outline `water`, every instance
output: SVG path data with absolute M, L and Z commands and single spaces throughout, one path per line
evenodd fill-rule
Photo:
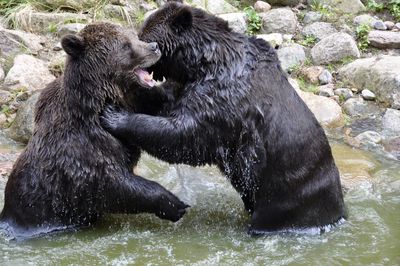
M 138 167 L 137 172 L 146 177 L 158 181 L 192 206 L 183 219 L 174 224 L 147 214 L 135 215 L 119 215 L 109 216 L 94 227 L 76 232 L 62 233 L 19 242 L 0 237 L 0 265 L 172 265 L 330 265 L 400 265 L 400 162 L 387 159 L 379 154 L 373 154 L 353 149 L 341 144 L 332 143 L 335 159 L 340 169 L 346 189 L 345 200 L 349 213 L 349 218 L 345 223 L 322 235 L 302 235 L 298 234 L 274 235 L 255 238 L 246 234 L 247 223 L 249 219 L 237 194 L 215 168 L 209 167 L 195 169 L 184 166 L 172 166 L 145 156 Z M 5 181 L 0 178 L 0 205 L 2 205 Z

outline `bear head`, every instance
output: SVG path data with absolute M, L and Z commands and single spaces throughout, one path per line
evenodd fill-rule
M 168 78 L 175 80 L 182 83 L 195 79 L 219 64 L 230 64 L 226 59 L 230 57 L 231 50 L 235 50 L 235 43 L 231 42 L 233 47 L 228 47 L 234 49 L 227 49 L 226 45 L 231 45 L 225 40 L 230 38 L 231 29 L 229 27 L 227 22 L 200 9 L 194 8 L 172 0 L 164 5 L 148 17 L 144 23 L 139 33 L 139 38 L 146 42 L 157 42 L 160 48 L 162 55 L 161 59 L 152 68 L 157 79 Z
M 155 82 L 150 74 L 144 69 L 158 61 L 161 55 L 157 43 L 146 43 L 139 40 L 135 32 L 110 23 L 97 23 L 87 25 L 83 30 L 76 35 L 69 34 L 62 38 L 61 43 L 64 51 L 69 55 L 66 66 L 66 74 L 68 68 L 72 68 L 70 72 L 85 78 L 101 82 L 126 82 L 126 80 L 131 80 L 138 83 L 143 86 L 149 87 L 155 86 Z

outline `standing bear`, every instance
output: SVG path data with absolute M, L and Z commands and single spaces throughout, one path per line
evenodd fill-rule
M 135 213 L 146 212 L 153 213 L 161 218 L 176 221 L 182 217 L 187 206 L 174 195 L 159 184 L 145 179 L 132 173 L 133 165 L 137 163 L 140 153 L 137 143 L 132 143 L 128 150 L 116 139 L 101 127 L 99 116 L 106 104 L 124 105 L 123 90 L 119 84 L 126 86 L 131 81 L 129 89 L 143 91 L 143 101 L 150 95 L 158 97 L 155 92 L 147 93 L 148 88 L 140 88 L 140 85 L 150 87 L 155 84 L 150 75 L 143 69 L 156 62 L 161 56 L 156 43 L 145 43 L 138 40 L 135 34 L 118 26 L 106 23 L 87 25 L 78 35 L 67 35 L 62 40 L 62 47 L 68 55 L 64 75 L 49 84 L 41 94 L 36 106 L 35 125 L 34 133 L 25 150 L 20 156 L 14 166 L 5 188 L 5 203 L 0 218 L 9 232 L 15 235 L 30 236 L 50 231 L 93 224 L 103 213 Z
M 256 234 L 271 232 L 316 228 L 322 230 L 346 217 L 339 173 L 333 159 L 330 146 L 322 128 L 312 113 L 294 90 L 281 68 L 275 50 L 265 41 L 234 32 L 228 27 L 227 22 L 202 10 L 171 1 L 151 15 L 144 23 L 139 36 L 143 41 L 158 42 L 163 57 L 151 68 L 158 80 L 163 76 L 182 85 L 175 103 L 163 116 L 153 116 L 109 109 L 104 113 L 104 125 L 116 136 L 126 141 L 140 142 L 142 148 L 152 155 L 171 163 L 185 163 L 193 166 L 216 164 L 238 192 L 251 216 L 249 233 Z

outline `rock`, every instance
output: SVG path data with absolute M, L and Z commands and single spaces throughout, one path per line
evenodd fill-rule
M 386 139 L 383 142 L 384 150 L 390 153 L 395 157 L 400 160 L 400 136 L 397 136 L 397 137 Z
M 380 108 L 373 104 L 374 103 L 364 101 L 362 98 L 351 98 L 347 100 L 346 101 L 342 106 L 345 113 L 353 117 L 362 117 L 377 116 L 380 112 Z
M 60 25 L 58 28 L 58 32 L 57 30 L 58 35 L 62 37 L 63 36 L 67 34 L 75 34 L 81 31 L 85 26 L 85 24 L 79 23 L 67 23 L 69 24 Z
M 320 76 L 324 69 L 323 67 L 319 66 L 310 66 L 312 67 L 303 68 L 301 72 L 305 79 L 312 83 L 316 84 L 319 80 L 319 76 Z
M 370 31 L 368 35 L 368 39 L 370 43 L 371 46 L 382 49 L 400 49 L 400 32 L 384 31 Z
M 334 86 L 333 84 L 327 84 L 329 85 L 320 86 L 319 89 L 319 95 L 322 96 L 326 97 L 330 97 L 334 96 L 334 90 L 333 92 Z
M 53 50 L 54 51 L 59 51 L 63 50 L 61 43 L 62 42 L 58 42 L 54 45 Z
M 319 21 L 322 19 L 322 14 L 317 12 L 311 11 L 310 11 L 306 13 L 303 19 L 303 23 L 306 24 L 308 24 Z
M 362 25 L 372 25 L 377 19 L 371 16 L 372 15 L 365 14 L 361 14 L 363 15 L 356 16 L 353 21 L 353 23 L 357 25 L 357 26 Z
M 281 63 L 282 68 L 286 71 L 287 71 L 292 67 L 299 64 L 303 63 L 306 59 L 306 56 L 304 47 L 298 44 L 289 44 L 277 50 L 277 54 L 279 59 Z
M 313 60 L 315 64 L 328 64 L 328 63 L 341 61 L 343 59 L 349 57 L 360 57 L 360 53 L 358 49 L 357 45 L 353 38 L 347 33 L 335 33 L 323 39 L 316 44 L 311 50 L 311 55 Z
M 55 78 L 49 71 L 47 63 L 30 55 L 21 54 L 15 57 L 13 66 L 8 73 L 4 81 L 4 85 L 5 85 L 11 89 L 18 89 L 25 88 L 29 91 L 34 91 L 42 89 Z
M 396 23 L 394 28 L 398 30 L 400 30 L 400 23 Z
M 272 33 L 270 34 L 263 34 L 257 35 L 257 38 L 259 38 L 263 39 L 268 42 L 269 42 L 272 47 L 276 48 L 283 44 L 283 38 L 282 34 L 278 33 Z
M 337 33 L 337 31 L 333 26 L 331 23 L 321 22 L 315 22 L 304 27 L 301 33 L 302 33 L 303 36 L 307 36 L 311 35 L 315 37 L 318 41 L 332 34 Z
M 394 22 L 390 21 L 385 21 L 384 23 L 386 27 L 388 30 L 392 30 L 394 28 L 395 24 Z
M 343 97 L 344 100 L 346 100 L 353 97 L 353 93 L 350 89 L 344 88 L 339 88 L 334 90 L 334 94 L 339 96 Z
M 7 103 L 12 100 L 12 96 L 10 92 L 4 90 L 0 90 L 0 105 L 6 104 Z
M 42 44 L 45 41 L 44 38 L 33 34 L 20 31 L 16 30 L 11 30 L 0 28 L 0 54 L 4 57 L 10 57 L 22 52 L 27 52 L 33 54 L 38 54 L 38 52 L 44 48 Z
M 283 41 L 286 42 L 291 42 L 293 38 L 293 35 L 291 34 L 284 34 L 283 37 Z
M 400 110 L 398 110 L 387 108 L 382 120 L 382 125 L 383 129 L 394 133 L 400 133 Z
M 365 10 L 365 7 L 360 0 L 344 0 L 346 1 L 340 0 L 318 0 L 316 1 L 320 3 L 323 5 L 327 5 L 334 8 L 340 12 L 347 13 L 355 14 Z M 315 0 L 311 0 L 311 2 L 314 2 Z
M 363 89 L 361 94 L 364 100 L 375 100 L 376 97 L 374 93 L 367 89 Z
M 321 73 L 318 78 L 319 78 L 319 81 L 321 85 L 323 85 L 328 84 L 333 82 L 333 77 L 332 75 L 328 70 L 324 69 Z
M 34 115 L 35 105 L 39 97 L 40 93 L 36 92 L 25 102 L 23 104 L 19 109 L 17 113 L 16 117 L 10 128 L 6 130 L 6 134 L 11 138 L 16 141 L 24 143 L 28 142 L 33 132 L 34 124 Z
M 256 12 L 260 13 L 269 11 L 271 9 L 271 5 L 269 3 L 262 1 L 256 1 L 255 5 L 254 3 L 254 8 Z
M 371 58 L 359 59 L 339 69 L 339 79 L 349 83 L 356 88 L 360 89 L 367 88 L 376 94 L 377 100 L 386 104 L 394 108 L 400 108 L 400 106 L 396 107 L 396 102 L 400 102 L 400 56 L 380 56 Z
M 41 0 L 40 2 L 43 6 L 44 7 L 48 6 L 51 7 L 68 7 L 68 8 L 80 11 L 83 10 L 88 9 L 95 6 L 98 4 L 98 0 L 83 0 L 85 1 L 79 0 Z
M 309 92 L 304 92 L 298 89 L 295 89 L 299 95 L 303 100 L 311 111 L 312 111 L 318 121 L 322 126 L 330 128 L 334 127 L 338 127 L 343 125 L 343 117 L 341 107 L 332 99 L 325 97 L 315 95 Z
M 302 0 L 268 0 L 269 3 L 273 5 L 288 6 L 294 6 L 298 5 L 301 1 Z
M 213 14 L 221 14 L 238 12 L 239 10 L 230 4 L 226 1 L 222 0 L 211 0 L 213 1 L 205 0 L 192 0 L 191 3 L 206 10 Z
M 378 132 L 372 131 L 366 131 L 356 136 L 355 139 L 357 141 L 362 145 L 375 145 L 382 142 L 382 137 Z
M 289 9 L 285 8 L 276 8 L 278 9 L 273 9 L 265 13 L 260 13 L 262 21 L 261 33 L 273 33 L 294 34 L 297 26 L 297 17 L 294 12 Z
M 7 117 L 4 113 L 0 113 L 0 128 L 4 128 L 7 123 Z
M 1 65 L 0 66 L 0 82 L 2 82 L 3 81 L 5 77 L 5 73 Z
M 19 26 L 23 31 L 38 32 L 42 33 L 48 31 L 49 27 L 50 26 L 62 24 L 66 21 L 80 22 L 84 21 L 88 21 L 88 17 L 84 14 L 72 13 L 65 12 L 61 13 L 54 13 L 36 12 L 31 10 L 30 12 L 24 12 L 19 14 L 20 18 L 20 24 Z
M 371 23 L 371 24 L 374 29 L 381 30 L 386 30 L 387 28 L 384 22 L 380 20 L 377 20 Z
M 221 18 L 227 21 L 229 25 L 230 28 L 234 31 L 241 33 L 245 33 L 247 29 L 246 15 L 243 13 L 228 13 L 230 14 L 225 14 L 217 15 Z

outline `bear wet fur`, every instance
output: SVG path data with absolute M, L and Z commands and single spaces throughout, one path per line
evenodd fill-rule
M 182 87 L 173 107 L 161 116 L 153 116 L 109 109 L 104 115 L 104 124 L 113 134 L 127 142 L 140 142 L 142 148 L 152 155 L 171 163 L 184 163 L 194 166 L 216 164 L 238 192 L 251 216 L 249 232 L 253 234 L 297 229 L 320 228 L 336 223 L 346 216 L 339 173 L 333 159 L 330 146 L 322 128 L 312 113 L 294 90 L 281 68 L 275 50 L 265 41 L 231 31 L 225 21 L 202 10 L 177 3 L 167 3 L 145 21 L 139 36 L 144 41 L 158 43 L 162 53 L 161 59 L 151 68 L 158 78 L 164 76 L 179 83 Z
M 163 104 L 164 94 L 140 86 L 140 80 L 134 74 L 133 69 L 142 66 L 147 67 L 159 59 L 160 53 L 155 43 L 149 44 L 139 41 L 134 33 L 112 24 L 100 23 L 86 26 L 78 35 L 67 35 L 62 40 L 62 45 L 68 56 L 64 75 L 49 84 L 40 95 L 36 108 L 34 132 L 25 150 L 17 160 L 9 177 L 5 191 L 5 203 L 0 218 L 14 234 L 31 235 L 67 227 L 86 226 L 95 222 L 105 213 L 133 213 L 146 212 L 153 213 L 161 218 L 176 221 L 182 217 L 187 206 L 158 183 L 145 179 L 132 173 L 133 166 L 137 163 L 141 152 L 136 143 L 132 143 L 128 149 L 100 126 L 99 116 L 105 105 L 111 103 L 121 106 L 128 105 L 124 99 L 124 91 L 119 84 L 139 92 L 129 94 L 142 97 L 136 101 L 148 101 L 154 106 L 147 111 L 155 113 L 157 104 Z M 135 103 L 130 103 L 130 107 L 134 109 Z

